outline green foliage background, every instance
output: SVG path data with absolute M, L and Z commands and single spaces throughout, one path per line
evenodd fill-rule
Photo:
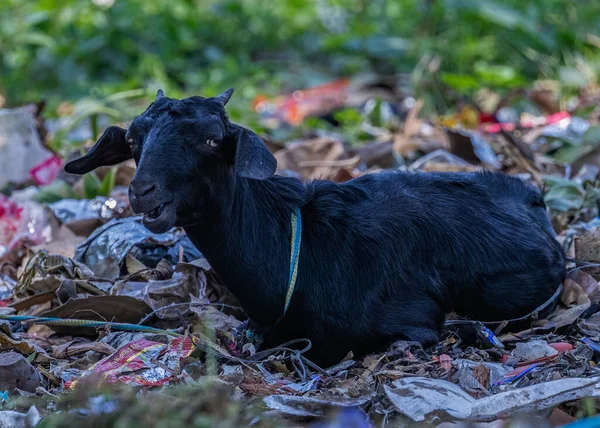
M 592 0 L 546 0 L 542 1 L 490 0 L 113 0 L 1 0 L 0 8 L 0 92 L 9 106 L 46 99 L 50 104 L 49 114 L 60 101 L 86 98 L 99 99 L 119 92 L 146 88 L 149 94 L 162 86 L 169 95 L 197 94 L 212 95 L 231 86 L 237 86 L 236 96 L 248 101 L 258 93 L 273 94 L 322 82 L 335 77 L 372 71 L 414 73 L 425 59 L 440 56 L 440 81 L 462 93 L 468 93 L 482 86 L 501 88 L 525 86 L 534 78 L 560 79 L 571 90 L 596 82 L 600 65 L 600 2 Z M 412 82 L 417 86 L 426 80 L 418 78 Z

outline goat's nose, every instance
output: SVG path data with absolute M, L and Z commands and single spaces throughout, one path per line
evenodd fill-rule
M 133 196 L 138 199 L 148 195 L 155 191 L 156 187 L 154 183 L 148 182 L 142 182 L 134 180 L 130 183 L 130 190 Z

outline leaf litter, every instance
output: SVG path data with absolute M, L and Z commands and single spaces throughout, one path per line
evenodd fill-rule
M 385 352 L 355 360 L 351 353 L 335 367 L 320 368 L 302 356 L 307 342 L 300 340 L 270 350 L 260 349 L 243 334 L 244 312 L 180 228 L 159 235 L 151 234 L 129 210 L 126 187 L 135 170 L 127 163 L 109 173 L 118 179 L 109 194 L 84 199 L 86 183 L 62 172 L 51 174 L 50 186 L 16 185 L 10 196 L 0 196 L 0 314 L 108 322 L 100 326 L 36 324 L 28 321 L 0 321 L 0 378 L 5 391 L 0 391 L 0 423 L 15 426 L 65 426 L 92 420 L 138 426 L 161 420 L 196 426 L 411 426 L 419 424 L 442 427 L 477 426 L 565 426 L 587 416 L 591 424 L 600 389 L 600 240 L 600 171 L 595 160 L 600 149 L 599 117 L 578 117 L 576 111 L 555 111 L 546 116 L 531 97 L 527 113 L 505 103 L 488 112 L 468 103 L 447 116 L 430 119 L 420 117 L 423 103 L 401 91 L 371 90 L 344 80 L 304 91 L 302 97 L 261 98 L 254 106 L 265 126 L 281 138 L 268 141 L 278 161 L 278 173 L 308 179 L 328 179 L 340 182 L 388 168 L 419 171 L 456 171 L 497 170 L 516 175 L 543 187 L 555 230 L 572 262 L 556 309 L 545 318 L 531 317 L 522 329 L 508 329 L 506 323 L 484 326 L 476 320 L 460 320 L 450 314 L 440 343 L 432 350 L 423 350 L 417 343 L 397 341 Z M 305 122 L 327 116 L 339 119 L 308 127 Z M 124 323 L 138 328 L 121 331 L 109 323 Z M 35 173 L 54 164 L 45 160 Z M 24 124 L 22 136 L 34 132 Z M 10 114 L 28 115 L 22 108 Z M 164 406 L 152 406 L 159 399 Z

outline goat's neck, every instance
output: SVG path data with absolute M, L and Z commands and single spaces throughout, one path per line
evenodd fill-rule
M 306 190 L 299 180 L 279 177 L 259 181 L 239 178 L 231 172 L 223 172 L 224 177 L 219 177 L 211 195 L 199 209 L 202 221 L 185 229 L 191 240 L 206 258 L 225 285 L 238 299 L 250 318 L 267 325 L 273 323 L 282 315 L 287 287 L 290 253 L 291 213 L 295 206 L 301 206 L 305 198 Z

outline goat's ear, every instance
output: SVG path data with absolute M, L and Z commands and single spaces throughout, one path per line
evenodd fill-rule
M 235 162 L 235 169 L 238 176 L 250 179 L 261 180 L 271 177 L 275 173 L 277 166 L 277 162 L 274 156 L 260 138 L 256 134 L 249 130 L 239 126 L 235 126 L 234 131 L 237 140 Z
M 74 174 L 84 174 L 102 166 L 112 166 L 132 158 L 132 152 L 125 139 L 126 130 L 117 126 L 109 126 L 89 152 L 82 157 L 67 163 L 64 168 L 67 173 Z

